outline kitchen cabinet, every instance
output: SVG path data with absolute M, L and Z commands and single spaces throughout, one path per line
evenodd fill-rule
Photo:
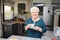
M 20 35 L 24 36 L 25 35 L 24 28 L 24 23 L 4 23 L 2 24 L 3 28 L 2 26 L 3 32 L 3 38 L 7 38 L 11 36 L 12 35 Z
M 2 24 L 3 28 L 2 26 L 3 32 L 3 37 L 6 38 L 12 35 L 17 35 L 17 23 L 14 24 L 10 23 L 6 23 Z
M 12 35 L 12 25 L 7 25 L 9 24 L 5 25 L 7 24 L 2 24 L 3 34 L 3 38 L 6 38 Z
M 25 23 L 18 23 L 18 35 L 20 35 L 25 36 L 25 32 L 24 27 Z

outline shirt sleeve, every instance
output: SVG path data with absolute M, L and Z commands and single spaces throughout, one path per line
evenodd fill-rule
M 44 19 L 41 19 L 42 25 L 42 33 L 45 33 L 47 29 L 46 30 L 46 26 L 43 20 Z
M 30 19 L 31 18 L 27 19 L 24 26 L 27 26 L 30 20 Z
M 24 30 L 25 28 L 28 24 L 29 19 L 28 21 L 27 19 L 24 26 Z M 30 30 L 25 30 L 25 32 L 28 32 Z

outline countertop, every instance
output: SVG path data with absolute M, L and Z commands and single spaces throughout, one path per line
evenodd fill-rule
M 6 40 L 8 39 L 0 38 L 0 40 Z
M 15 22 L 11 21 L 13 22 L 2 22 L 2 24 L 9 25 L 16 24 L 14 23 L 19 23 L 24 24 L 26 22 Z
M 18 40 L 52 40 L 52 38 L 56 37 L 54 36 L 52 31 L 47 31 L 42 37 L 41 39 L 39 38 L 34 38 L 30 37 L 22 36 L 13 35 L 11 36 L 7 39 L 0 38 L 0 40 L 8 40 L 13 39 Z M 59 40 L 60 40 L 60 39 L 56 39 Z
M 52 40 L 53 37 L 56 37 L 54 36 L 52 31 L 48 31 L 45 33 L 44 34 L 42 37 L 43 38 L 35 38 L 23 36 L 19 36 L 13 35 L 8 38 L 9 39 L 16 38 L 14 39 L 21 40 Z
M 0 38 L 0 40 L 42 40 L 39 38 L 34 38 L 23 36 L 19 36 L 13 35 L 8 38 L 9 39 Z
M 42 40 L 39 38 L 35 38 L 23 36 L 19 36 L 13 35 L 9 37 L 8 40 L 10 39 L 21 40 Z

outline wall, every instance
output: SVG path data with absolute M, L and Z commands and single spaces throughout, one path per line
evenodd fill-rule
M 59 15 L 54 15 L 54 27 L 57 27 L 59 22 Z
M 14 16 L 17 16 L 18 14 L 18 3 L 25 3 L 26 4 L 26 8 L 25 9 L 27 10 L 24 10 L 28 12 L 26 18 L 30 17 L 30 15 L 29 10 L 31 6 L 30 5 L 30 1 L 26 0 L 19 0 L 21 1 L 17 1 L 14 5 Z
M 4 0 L 4 5 L 7 5 L 13 7 L 14 6 L 14 2 L 10 0 Z
M 2 11 L 1 9 L 0 11 L 0 38 L 2 35 L 2 28 L 1 21 L 1 17 Z M 2 9 L 3 5 L 1 4 L 3 3 L 2 0 L 0 0 L 0 10 L 1 8 Z
M 38 0 L 33 0 L 33 3 L 44 3 L 46 7 L 47 6 L 51 6 L 52 0 L 40 0 L 36 1 Z

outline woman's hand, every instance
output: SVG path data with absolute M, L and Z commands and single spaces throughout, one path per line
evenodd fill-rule
M 32 26 L 28 24 L 25 28 L 25 30 L 27 30 Z
M 39 29 L 39 27 L 35 27 L 32 29 L 37 30 Z
M 37 26 L 35 26 L 34 29 L 35 30 L 42 32 L 42 28 L 41 28 Z

